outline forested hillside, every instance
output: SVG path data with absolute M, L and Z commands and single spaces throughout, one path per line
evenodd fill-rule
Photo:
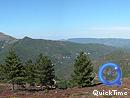
M 12 38 L 9 44 L 4 42 L 4 47 L 3 45 L 1 46 L 0 55 L 1 55 L 0 58 L 1 64 L 8 53 L 9 50 L 13 48 L 16 52 L 18 56 L 22 59 L 23 62 L 25 62 L 30 59 L 31 59 L 34 61 L 39 54 L 42 53 L 46 56 L 48 56 L 52 59 L 54 66 L 55 64 L 56 75 L 61 78 L 66 78 L 67 80 L 70 76 L 73 68 L 72 64 L 73 65 L 74 60 L 78 54 L 82 51 L 86 52 L 92 60 L 94 63 L 95 68 L 97 68 L 97 66 L 99 66 L 103 63 L 111 61 L 120 64 L 121 62 L 121 66 L 125 66 L 129 66 L 129 61 L 130 57 L 129 50 L 126 52 L 125 52 L 126 50 L 111 46 L 107 46 L 107 45 L 91 43 L 92 44 L 81 44 L 65 41 L 58 41 L 39 39 L 34 39 L 27 37 L 22 38 L 24 39 L 16 39 L 12 37 L 10 38 Z M 125 71 L 128 72 L 128 71 L 127 67 L 125 67 Z M 2 41 L 0 41 L 2 43 L 3 39 Z M 128 63 L 127 65 L 125 64 Z

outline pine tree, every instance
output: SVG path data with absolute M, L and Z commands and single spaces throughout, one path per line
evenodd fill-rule
M 33 60 L 29 60 L 25 63 L 26 69 L 26 82 L 33 86 L 34 86 L 34 85 L 36 82 L 35 77 L 36 79 L 35 72 L 35 66 L 32 61 Z
M 25 80 L 25 70 L 23 64 L 22 65 L 21 61 L 16 54 L 14 50 L 10 50 L 8 55 L 5 60 L 4 69 L 5 78 L 7 81 L 8 82 L 12 84 L 13 86 L 13 91 L 14 89 L 14 85 L 16 84 L 20 85 L 24 84 Z
M 94 78 L 93 67 L 92 63 L 91 62 L 91 61 L 86 53 L 82 52 L 80 54 L 75 60 L 74 68 L 74 72 L 72 76 L 73 80 L 75 86 L 82 87 L 91 86 Z
M 54 77 L 55 79 L 54 70 L 54 66 L 51 61 L 47 56 L 42 56 L 44 55 L 40 54 L 38 59 L 37 60 L 36 64 L 37 70 L 37 74 L 39 82 L 42 86 L 46 86 L 48 89 L 49 86 L 53 86 L 54 84 Z
M 4 70 L 4 65 L 2 64 L 0 64 L 0 82 L 3 82 L 5 79 L 4 75 L 5 77 Z M 5 80 L 5 82 L 6 82 L 6 81 Z

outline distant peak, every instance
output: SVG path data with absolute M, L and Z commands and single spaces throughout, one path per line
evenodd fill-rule
M 31 38 L 27 36 L 26 36 L 22 39 L 26 40 L 24 39 L 33 39 Z

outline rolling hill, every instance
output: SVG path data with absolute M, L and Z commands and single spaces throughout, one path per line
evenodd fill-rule
M 98 65 L 94 67 L 96 67 L 96 69 L 99 69 L 99 66 L 105 63 L 112 62 L 119 65 L 121 67 L 122 71 L 123 78 L 124 77 L 129 77 L 130 75 L 130 53 L 122 49 L 117 49 L 119 50 L 116 50 L 113 52 L 109 54 L 103 56 L 99 58 L 94 61 L 93 60 L 94 65 Z
M 128 71 L 127 67 L 129 67 L 130 52 L 129 51 L 125 52 L 125 51 L 126 50 L 115 47 L 101 44 L 93 43 L 83 44 L 75 43 L 67 41 L 58 41 L 39 39 L 34 39 L 27 37 L 22 38 L 24 39 L 15 39 L 16 38 L 10 37 L 13 38 L 12 40 L 11 40 L 3 46 L 1 46 L 0 55 L 0 62 L 2 63 L 9 50 L 12 48 L 14 48 L 17 54 L 21 59 L 24 63 L 25 62 L 30 59 L 33 59 L 31 60 L 35 61 L 36 57 L 41 53 L 50 57 L 52 60 L 55 66 L 56 75 L 61 78 L 63 78 L 68 79 L 70 76 L 73 68 L 72 64 L 73 65 L 74 60 L 78 54 L 82 51 L 87 52 L 90 57 L 94 63 L 95 68 L 98 69 L 97 67 L 103 63 L 111 60 L 115 60 L 119 65 L 122 60 L 122 62 L 121 66 L 126 64 L 125 60 L 127 59 L 128 61 L 128 66 L 123 68 L 127 73 Z M 0 42 L 2 42 L 1 39 Z M 7 34 L 6 36 L 8 36 Z M 107 59 L 104 59 L 105 58 Z
M 82 51 L 83 51 L 90 54 L 90 57 L 93 59 L 98 58 L 102 56 L 110 53 L 117 49 L 117 48 L 104 45 L 98 44 L 78 44 L 70 42 L 58 41 L 47 40 L 39 39 L 34 39 L 27 37 L 25 37 L 25 38 L 17 40 L 15 43 L 11 43 L 11 44 L 6 46 L 1 50 L 0 55 L 0 61 L 2 62 L 9 50 L 9 49 L 13 48 L 17 51 L 16 52 L 18 55 L 23 61 L 24 62 L 29 59 L 35 60 L 37 56 L 41 53 L 48 56 L 52 59 L 54 64 L 56 65 L 55 67 L 56 71 L 56 75 L 58 75 L 60 77 L 68 78 L 70 75 L 72 71 L 72 64 L 76 56 Z
M 66 41 L 68 41 L 72 42 L 85 44 L 90 43 L 94 43 L 107 45 L 115 47 L 126 48 L 130 49 L 130 39 L 126 39 L 116 38 L 71 38 Z

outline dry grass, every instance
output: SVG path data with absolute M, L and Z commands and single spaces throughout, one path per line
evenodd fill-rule
M 58 90 L 52 90 L 47 93 L 43 92 L 45 91 L 33 92 L 34 93 L 30 92 L 24 92 L 26 91 L 16 92 L 14 93 L 10 91 L 11 92 L 8 92 L 7 87 L 6 85 L 2 86 L 0 85 L 1 86 L 0 89 L 0 91 L 2 91 L 0 94 L 0 98 L 97 98 L 96 96 L 95 96 L 92 94 L 93 90 L 100 90 L 98 91 L 104 90 L 108 90 L 117 89 L 119 91 L 127 91 L 129 96 L 123 97 L 122 95 L 121 97 L 117 96 L 103 96 L 97 97 L 99 98 L 130 98 L 129 95 L 130 97 L 130 78 L 125 79 L 123 81 L 123 85 L 120 87 L 109 87 L 102 85 L 98 85 L 93 87 L 79 88 L 74 88 L 65 90 L 61 90 L 57 89 Z M 1 90 L 2 89 L 4 88 L 6 90 Z

